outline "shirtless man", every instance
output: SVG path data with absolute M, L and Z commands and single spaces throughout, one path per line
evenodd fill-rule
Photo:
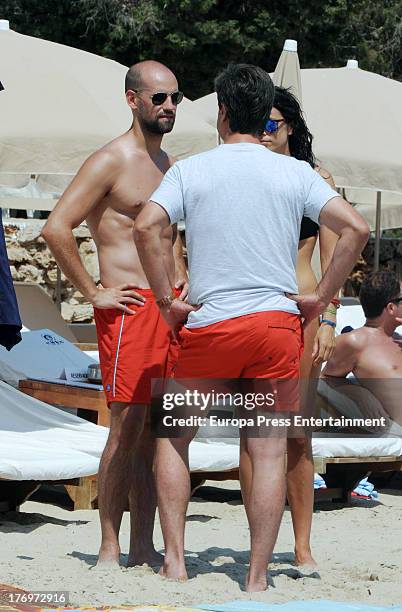
M 363 327 L 353 331 L 337 336 L 335 350 L 322 373 L 322 377 L 345 377 L 348 373 L 352 372 L 362 385 L 370 390 L 380 402 L 393 421 L 402 424 L 400 399 L 402 387 L 402 355 L 400 346 L 393 337 L 395 330 L 402 322 L 402 289 L 401 284 L 394 273 L 387 271 L 380 271 L 368 275 L 361 286 L 360 295 L 360 301 L 367 321 Z M 384 380 L 394 380 L 394 383 L 384 384 Z
M 163 558 L 153 547 L 153 530 L 156 501 L 152 469 L 154 445 L 146 420 L 150 402 L 150 380 L 167 375 L 174 348 L 168 327 L 161 316 L 140 263 L 133 239 L 134 220 L 142 202 L 147 200 L 173 162 L 160 147 L 163 135 L 173 130 L 177 105 L 182 99 L 175 76 L 166 66 L 154 61 L 145 61 L 132 66 L 127 73 L 125 84 L 127 102 L 133 113 L 133 123 L 129 130 L 97 151 L 87 159 L 51 214 L 42 232 L 57 262 L 67 277 L 93 305 L 97 327 L 102 378 L 110 411 L 110 433 L 99 467 L 98 496 L 102 536 L 98 564 L 118 564 L 120 555 L 118 536 L 122 517 L 128 498 L 130 507 L 131 532 L 128 564 L 160 564 Z M 186 294 L 186 273 L 180 243 L 176 238 L 176 228 L 168 228 L 163 234 L 166 269 L 182 299 Z M 97 286 L 83 266 L 72 230 L 86 219 L 97 247 L 101 285 Z M 175 244 L 172 256 L 172 240 Z

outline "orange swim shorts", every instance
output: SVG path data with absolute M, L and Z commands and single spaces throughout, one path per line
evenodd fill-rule
M 209 378 L 229 379 L 241 378 L 252 379 L 297 379 L 300 374 L 300 362 L 303 346 L 303 336 L 300 316 L 282 311 L 264 311 L 229 319 L 200 328 L 183 328 L 180 333 L 180 348 L 176 365 L 173 370 L 174 379 Z
M 151 289 L 134 289 L 146 298 L 145 306 L 128 305 L 136 313 L 130 316 L 118 309 L 94 309 L 98 339 L 99 355 L 102 377 L 102 383 L 106 394 L 108 405 L 113 402 L 150 405 L 151 401 L 151 379 L 169 377 L 177 356 L 179 345 L 173 338 L 168 326 L 163 318 L 157 305 Z

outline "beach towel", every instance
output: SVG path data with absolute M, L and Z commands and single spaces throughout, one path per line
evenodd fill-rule
M 303 601 L 292 601 L 285 604 L 267 604 L 262 602 L 237 600 L 221 604 L 211 605 L 207 604 L 199 606 L 196 608 L 217 612 L 402 612 L 402 605 L 392 606 L 374 606 L 365 604 L 329 601 L 325 600 Z
M 359 482 L 359 483 L 352 493 L 352 496 L 356 496 L 365 498 L 370 499 L 378 499 L 379 493 L 375 489 L 373 484 L 369 482 L 367 478 L 365 478 Z
M 315 489 L 327 488 L 326 485 L 325 480 L 318 474 L 314 474 L 314 489 L 317 490 Z

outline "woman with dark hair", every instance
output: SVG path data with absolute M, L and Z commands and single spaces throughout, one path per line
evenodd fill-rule
M 295 540 L 295 564 L 316 567 L 310 548 L 310 539 L 314 497 L 314 470 L 311 438 L 307 436 L 299 438 L 289 438 L 287 445 L 287 495 L 291 511 Z M 274 152 L 291 156 L 309 163 L 331 187 L 336 188 L 333 179 L 329 172 L 318 165 L 312 150 L 312 136 L 305 122 L 299 102 L 288 90 L 276 86 L 272 111 L 261 139 L 262 144 Z M 312 255 L 319 235 L 321 268 L 324 273 L 330 261 L 338 238 L 333 232 L 324 226 L 319 226 L 307 217 L 303 217 L 301 228 L 296 270 L 299 293 L 312 293 L 318 284 L 312 268 Z M 300 377 L 306 379 L 318 379 L 321 363 L 328 360 L 334 349 L 336 313 L 339 302 L 335 297 L 325 311 L 320 325 L 318 320 L 309 324 L 304 333 L 304 352 L 301 360 Z M 315 386 L 311 384 L 303 395 L 302 413 L 311 414 L 315 393 Z M 242 484 L 251 480 L 251 464 L 244 461 L 241 476 Z

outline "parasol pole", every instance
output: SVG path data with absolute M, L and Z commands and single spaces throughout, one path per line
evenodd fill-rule
M 374 262 L 374 272 L 378 271 L 379 267 L 380 253 L 380 247 L 381 225 L 381 191 L 377 191 L 376 208 L 376 216 L 375 235 L 375 239 Z

